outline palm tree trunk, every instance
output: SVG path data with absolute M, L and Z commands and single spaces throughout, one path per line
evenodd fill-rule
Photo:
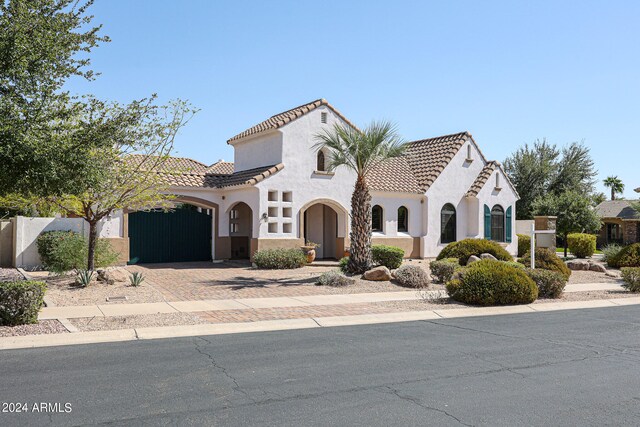
M 612 187 L 611 192 L 611 199 L 612 201 L 615 200 L 615 191 Z
M 364 177 L 358 177 L 355 186 L 351 201 L 351 229 L 350 236 L 351 242 L 349 262 L 347 268 L 352 273 L 363 273 L 369 269 L 372 263 L 371 258 L 371 197 L 365 181 Z

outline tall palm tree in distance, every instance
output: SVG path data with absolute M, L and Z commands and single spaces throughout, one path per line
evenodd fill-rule
M 610 188 L 611 192 L 611 200 L 615 200 L 616 193 L 621 194 L 624 190 L 625 186 L 621 179 L 616 176 L 608 176 L 603 182 L 606 187 Z
M 403 155 L 405 144 L 397 133 L 396 126 L 389 122 L 382 121 L 372 123 L 363 130 L 359 130 L 349 126 L 336 125 L 332 128 L 316 135 L 316 149 L 325 149 L 329 150 L 328 169 L 333 170 L 339 167 L 345 167 L 356 173 L 356 180 L 351 200 L 351 208 L 350 255 L 347 270 L 352 273 L 362 273 L 368 270 L 372 265 L 371 252 L 371 236 L 372 232 L 371 215 L 371 197 L 367 183 L 367 176 L 377 165 L 391 158 Z

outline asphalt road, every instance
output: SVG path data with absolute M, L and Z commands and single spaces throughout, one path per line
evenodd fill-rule
M 0 413 L 0 426 L 109 424 L 116 425 L 265 425 L 274 426 L 437 425 L 640 425 L 640 306 L 361 326 L 216 336 L 22 350 L 0 351 L 0 402 L 27 402 L 29 413 Z M 33 403 L 71 404 L 71 413 L 33 413 Z

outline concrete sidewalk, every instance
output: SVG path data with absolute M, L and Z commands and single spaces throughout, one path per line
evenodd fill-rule
M 93 317 L 104 317 L 168 313 L 187 313 L 208 311 L 295 307 L 331 305 L 419 300 L 421 296 L 417 290 L 411 291 L 345 294 L 304 296 L 293 297 L 253 298 L 185 301 L 129 304 L 124 303 L 83 306 L 66 306 L 44 307 L 39 314 L 39 320 L 51 319 Z M 432 297 L 446 296 L 445 291 L 424 291 L 423 293 Z

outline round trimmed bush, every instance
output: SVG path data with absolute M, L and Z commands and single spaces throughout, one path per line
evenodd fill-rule
M 37 323 L 38 313 L 43 304 L 46 287 L 45 282 L 35 281 L 16 281 L 14 282 L 0 282 L 0 326 L 12 326 L 16 325 Z
M 257 267 L 263 269 L 290 269 L 299 268 L 307 264 L 306 254 L 300 249 L 274 248 L 276 249 L 266 249 L 255 252 L 253 260 Z
M 355 282 L 354 280 L 346 276 L 338 271 L 328 271 L 321 274 L 318 279 L 317 284 L 322 286 L 341 287 L 347 286 Z
M 378 265 L 382 265 L 390 269 L 396 269 L 400 267 L 404 258 L 404 250 L 401 248 L 393 246 L 381 245 L 373 245 L 371 248 L 373 262 Z
M 522 234 L 517 234 L 518 242 L 518 255 L 516 256 L 520 257 L 524 256 L 526 253 L 530 251 L 531 239 L 532 238 L 528 235 Z
M 640 267 L 640 243 L 635 243 L 622 248 L 615 256 L 607 260 L 608 265 L 614 268 L 629 267 Z
M 572 233 L 567 236 L 567 241 L 568 247 L 571 253 L 578 258 L 585 258 L 593 256 L 596 250 L 596 242 L 597 238 L 595 235 L 583 233 Z
M 547 248 L 537 248 L 535 251 L 535 268 L 559 272 L 568 280 L 571 275 L 571 271 L 563 261 L 559 258 L 555 252 Z M 531 263 L 531 257 L 529 252 L 517 262 L 524 264 L 525 267 L 529 267 Z
M 419 265 L 403 265 L 394 272 L 394 279 L 402 286 L 414 288 L 424 288 L 429 286 L 429 276 Z
M 466 239 L 451 243 L 444 248 L 437 257 L 437 261 L 448 258 L 457 258 L 462 266 L 466 264 L 470 256 L 474 255 L 480 257 L 481 254 L 488 253 L 494 256 L 497 260 L 506 261 L 513 261 L 513 257 L 498 243 L 493 241 L 482 239 Z
M 552 298 L 560 298 L 566 285 L 567 281 L 561 273 L 554 271 L 539 269 L 526 269 L 528 276 L 538 285 L 539 297 Z
M 431 275 L 437 283 L 446 283 L 451 280 L 455 271 L 461 268 L 458 258 L 446 258 L 448 259 L 430 261 L 430 265 Z
M 531 303 L 538 298 L 538 288 L 535 282 L 527 275 L 525 271 L 496 260 L 482 260 L 472 264 L 464 269 L 457 279 L 450 281 L 447 285 L 447 292 L 452 299 L 468 304 L 485 306 L 500 305 L 525 304 Z

